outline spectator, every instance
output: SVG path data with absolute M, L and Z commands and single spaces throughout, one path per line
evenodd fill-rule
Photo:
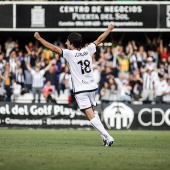
M 32 76 L 30 71 L 26 68 L 24 71 L 24 78 L 25 76 L 24 81 L 25 79 L 24 84 L 24 92 L 27 93 L 31 92 L 32 90 Z
M 5 43 L 6 57 L 9 57 L 11 51 L 14 47 L 14 40 L 13 42 L 12 37 L 9 37 L 7 41 Z
M 132 88 L 129 84 L 128 80 L 124 79 L 122 82 L 122 86 L 120 88 L 120 101 L 121 101 L 125 103 L 130 103 L 131 101 L 131 92 Z
M 130 70 L 133 75 L 134 73 L 139 71 L 142 65 L 142 59 L 140 55 L 137 55 L 138 53 L 137 49 L 134 49 L 133 55 L 131 55 L 130 60 Z
M 119 96 L 118 98 L 119 93 L 118 95 L 118 89 L 117 84 L 114 78 L 110 78 L 109 80 L 110 92 L 110 101 L 119 101 Z
M 22 88 L 23 87 L 19 84 L 14 80 L 12 84 L 12 88 L 13 98 L 14 103 L 15 101 L 21 94 Z
M 10 66 L 8 62 L 5 66 L 5 70 L 2 76 L 0 77 L 3 79 L 4 83 L 4 87 L 6 91 L 6 95 L 7 95 L 6 101 L 10 102 L 11 100 L 12 91 L 11 90 L 12 81 L 14 78 L 14 76 L 12 72 L 10 72 Z
M 139 47 L 139 51 L 137 53 L 138 58 L 141 58 L 142 64 L 142 65 L 147 62 L 147 53 L 146 53 L 143 45 L 140 45 Z
M 4 82 L 0 74 L 0 102 L 5 101 L 5 96 L 6 92 L 4 88 Z
M 152 75 L 153 73 L 153 69 L 154 68 L 150 67 L 146 69 L 148 70 L 143 74 L 143 85 L 142 96 L 141 101 L 146 102 L 150 102 L 150 103 L 154 101 L 154 80 Z
M 119 55 L 118 59 L 119 67 L 119 74 L 123 74 L 127 77 L 125 78 L 129 78 L 129 56 L 126 56 L 124 52 L 123 52 Z
M 54 54 L 51 50 L 45 48 L 45 49 L 42 50 L 42 52 L 44 55 L 44 57 L 47 61 L 48 64 L 51 60 L 52 58 L 53 60 Z
M 131 94 L 132 98 L 135 98 L 133 99 L 138 101 L 142 96 L 141 97 L 142 89 L 142 79 L 139 72 L 137 72 L 134 76 L 134 85 L 130 85 L 132 86 L 132 96 Z
M 17 56 L 18 56 L 20 50 L 19 45 L 19 44 L 16 40 L 14 43 L 14 49 L 13 47 L 12 51 L 15 51 Z
M 160 40 L 160 60 L 162 61 L 164 58 L 167 62 L 168 54 L 168 48 L 164 46 L 163 45 L 163 40 Z
M 60 78 L 60 74 L 63 72 L 64 68 L 63 70 L 62 65 L 59 55 L 56 53 L 54 57 L 55 57 L 56 63 L 54 66 L 54 68 L 56 75 L 56 82 L 55 86 L 56 84 L 56 89 L 59 97 L 60 95 L 60 83 L 59 82 Z
M 165 90 L 165 88 L 167 85 L 166 79 L 165 81 L 163 75 L 159 74 L 159 79 L 158 77 L 157 82 L 156 80 L 154 86 L 155 84 L 155 99 L 156 103 L 161 104 L 163 103 L 162 96 L 163 98 L 163 93 Z
M 153 63 L 153 58 L 152 57 L 148 57 L 147 60 L 146 66 L 145 64 L 146 70 L 148 69 L 153 70 L 154 70 L 155 66 L 156 66 L 154 62 Z
M 65 90 L 67 90 L 69 86 L 68 87 L 69 83 L 69 68 L 67 65 L 65 68 L 65 71 L 60 74 L 60 81 L 59 79 L 60 85 L 60 91 L 61 89 L 64 94 Z
M 56 64 L 52 64 L 52 65 L 49 69 L 45 74 L 45 78 L 47 83 L 49 80 L 51 87 L 52 85 L 53 91 L 54 92 L 55 92 L 56 82 L 56 74 L 55 70 Z
M 170 78 L 168 78 L 167 81 L 167 85 L 164 90 L 163 93 L 163 98 L 162 99 L 164 103 L 170 104 Z
M 19 50 L 18 53 L 18 58 L 21 63 L 24 59 L 24 55 L 22 50 Z
M 109 83 L 108 82 L 104 82 L 103 86 L 100 92 L 100 98 L 103 104 L 107 104 L 110 103 L 110 90 Z
M 15 73 L 15 72 L 17 65 L 17 56 L 15 51 L 11 51 L 10 54 L 9 63 L 10 67 L 10 71 L 13 73 Z
M 43 92 L 44 97 L 47 103 L 55 103 L 55 99 L 53 99 L 52 94 L 54 91 L 53 87 L 51 86 L 51 82 L 49 81 L 47 81 L 45 86 L 44 86 L 42 90 Z
M 161 33 L 158 38 L 153 37 L 152 41 L 146 34 L 146 42 L 139 41 L 135 41 L 128 39 L 128 42 L 126 46 L 126 41 L 120 41 L 114 38 L 112 46 L 106 46 L 107 43 L 103 43 L 103 46 L 98 47 L 97 52 L 93 57 L 94 71 L 96 82 L 100 83 L 99 84 L 99 88 L 97 93 L 100 95 L 100 90 L 102 89 L 105 82 L 109 82 L 110 97 L 111 99 L 115 98 L 114 89 L 114 81 L 116 82 L 117 86 L 118 95 L 121 89 L 123 80 L 126 79 L 131 87 L 130 93 L 131 99 L 139 100 L 143 100 L 143 96 L 145 90 L 144 91 L 144 86 L 148 83 L 145 76 L 144 75 L 148 74 L 148 70 L 152 70 L 151 76 L 152 82 L 156 83 L 158 78 L 158 74 L 162 74 L 164 79 L 170 76 L 170 56 L 169 56 L 167 43 L 165 38 L 160 41 Z M 10 101 L 10 91 L 11 81 L 15 78 L 23 87 L 23 81 L 24 83 L 25 92 L 31 92 L 32 82 L 32 76 L 30 71 L 25 68 L 28 63 L 33 70 L 37 64 L 41 70 L 45 69 L 51 59 L 48 51 L 40 46 L 38 41 L 35 41 L 35 45 L 31 41 L 25 46 L 26 54 L 24 49 L 20 48 L 18 41 L 13 41 L 11 37 L 9 41 L 8 39 L 4 44 L 0 43 L 0 75 L 2 76 L 4 84 L 4 88 L 6 92 L 7 100 Z M 69 70 L 66 64 L 65 59 L 61 58 L 58 54 L 54 54 L 54 58 L 56 59 L 56 63 L 49 70 L 45 75 L 46 81 L 51 81 L 51 85 L 55 86 L 58 93 L 60 96 L 60 89 L 64 90 L 70 88 L 70 84 L 68 82 L 69 78 Z M 59 38 L 54 44 L 61 48 L 65 47 Z M 10 79 L 4 77 L 4 75 L 7 75 L 6 69 L 7 67 L 10 69 L 9 74 Z M 155 91 L 155 92 L 159 89 L 156 85 L 153 85 L 153 90 L 149 89 L 148 91 Z M 154 100 L 151 96 L 151 100 L 148 93 L 147 98 L 144 102 L 150 101 L 150 102 Z M 3 54 L 10 53 L 7 57 Z M 3 45 L 5 49 L 3 53 Z M 163 95 L 163 99 L 167 99 Z M 124 42 L 123 46 L 121 42 Z M 45 58 L 47 53 L 47 59 Z M 160 55 L 158 58 L 158 54 Z M 129 64 L 127 63 L 132 62 Z M 44 76 L 43 81 L 44 83 Z
M 33 79 L 32 88 L 33 96 L 33 100 L 32 102 L 34 103 L 36 99 L 36 94 L 38 94 L 38 101 L 40 104 L 40 100 L 42 88 L 44 83 L 43 82 L 43 77 L 46 71 L 50 69 L 49 68 L 53 65 L 52 64 L 56 62 L 55 60 L 51 62 L 50 63 L 50 64 L 43 69 L 41 71 L 39 66 L 34 67 L 36 68 L 35 69 L 34 71 L 30 66 L 31 65 L 27 65 L 27 69 L 31 72 Z
M 4 69 L 6 62 L 4 59 L 4 57 L 3 53 L 0 53 L 0 73 L 1 75 L 4 71 Z

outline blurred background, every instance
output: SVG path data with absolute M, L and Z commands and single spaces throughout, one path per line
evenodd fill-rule
M 113 23 L 115 28 L 105 41 L 97 47 L 97 51 L 93 57 L 93 63 L 95 79 L 99 86 L 96 96 L 96 101 L 104 103 L 109 103 L 113 101 L 120 101 L 126 103 L 138 104 L 147 103 L 153 104 L 158 103 L 170 103 L 170 40 L 170 2 L 166 1 L 123 1 L 119 0 L 115 1 L 75 1 L 0 1 L 0 101 L 23 103 L 47 103 L 51 102 L 58 103 L 74 103 L 69 70 L 66 62 L 62 57 L 43 47 L 39 42 L 34 39 L 34 32 L 39 31 L 41 36 L 53 44 L 61 48 L 66 48 L 65 43 L 69 34 L 74 31 L 82 34 L 83 42 L 82 47 L 96 40 L 99 35 L 106 29 L 109 23 Z M 45 73 L 42 78 L 43 84 L 40 88 L 36 83 L 34 76 L 29 69 L 35 69 L 37 66 L 40 71 L 46 67 Z M 47 68 L 52 59 L 56 59 L 56 63 Z

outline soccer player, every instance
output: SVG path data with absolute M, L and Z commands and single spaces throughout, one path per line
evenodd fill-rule
M 34 37 L 47 48 L 58 54 L 62 55 L 63 58 L 65 58 L 69 65 L 70 70 L 72 79 L 73 93 L 74 91 L 75 98 L 80 109 L 86 116 L 89 121 L 91 122 L 92 126 L 96 128 L 99 132 L 100 133 L 103 140 L 104 145 L 107 146 L 111 146 L 114 142 L 114 140 L 105 129 L 98 115 L 94 113 L 94 108 L 92 107 L 96 106 L 95 97 L 95 91 L 96 91 L 98 87 L 93 77 L 92 56 L 96 51 L 96 46 L 98 46 L 109 34 L 114 28 L 115 27 L 111 24 L 110 24 L 103 34 L 101 34 L 97 39 L 97 40 L 90 44 L 86 47 L 82 48 L 82 36 L 78 33 L 71 33 L 68 37 L 66 44 L 68 49 L 61 49 L 48 42 L 40 36 L 38 32 L 35 32 Z

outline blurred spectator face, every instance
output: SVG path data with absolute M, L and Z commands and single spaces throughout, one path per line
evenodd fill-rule
M 153 61 L 152 57 L 148 57 L 147 59 L 147 63 L 150 65 L 151 65 Z
M 123 52 L 123 46 L 119 46 L 119 51 L 120 53 Z
M 3 55 L 4 54 L 0 53 L 0 60 L 3 60 Z
M 168 74 L 166 72 L 163 76 L 163 79 L 167 80 L 166 79 L 168 78 Z
M 135 48 L 134 53 L 134 55 L 137 55 L 137 51 L 138 52 Z
M 169 87 L 170 85 L 170 79 L 169 77 L 167 81 L 168 85 Z
M 54 71 L 55 65 L 54 63 L 50 68 L 49 71 L 51 73 Z
M 135 78 L 136 73 L 134 74 L 130 74 L 129 79 L 131 80 L 135 80 L 136 76 Z
M 141 45 L 139 48 L 139 52 L 144 52 L 144 47 Z
M 164 63 L 161 62 L 160 64 L 160 68 L 164 68 L 165 67 Z
M 44 59 L 45 57 L 45 53 L 41 53 L 41 59 Z
M 5 71 L 10 71 L 10 66 L 8 62 L 5 66 Z
M 111 48 L 109 47 L 107 47 L 106 50 L 107 53 L 110 53 L 111 52 Z
M 168 56 L 167 62 L 170 63 L 170 56 Z
M 152 72 L 152 70 L 150 69 L 148 69 L 147 72 L 150 76 Z
M 104 59 L 107 60 L 109 59 L 108 53 L 104 53 Z
M 163 52 L 167 53 L 168 51 L 167 47 L 164 47 L 163 50 Z
M 18 56 L 21 57 L 23 56 L 23 52 L 21 51 L 19 51 Z
M 166 63 L 167 59 L 166 58 L 162 58 L 161 61 L 164 63 Z
M 157 41 L 156 38 L 153 38 L 152 43 L 155 44 L 156 44 Z
M 19 48 L 19 46 L 18 42 L 15 42 L 14 44 L 14 48 Z
M 153 53 L 153 51 L 148 51 L 148 56 L 150 56 L 148 57 L 153 56 L 154 51 Z
M 33 43 L 31 42 L 29 42 L 28 47 L 30 50 L 33 48 Z
M 59 54 L 55 53 L 55 58 L 57 62 L 59 59 Z
M 35 69 L 36 72 L 39 72 L 40 69 L 39 66 L 36 66 Z
M 106 74 L 111 72 L 111 71 L 110 67 L 107 66 L 105 70 Z
M 32 56 L 34 56 L 36 52 L 34 51 L 36 50 L 32 50 L 31 53 Z
M 12 51 L 10 55 L 10 57 L 15 59 L 16 57 L 17 56 L 15 51 Z
M 109 62 L 109 67 L 112 68 L 113 68 L 113 62 Z
M 124 58 L 125 57 L 125 53 L 123 52 L 121 52 L 120 57 Z
M 109 79 L 109 84 L 111 85 L 115 84 L 115 80 L 112 78 Z
M 109 85 L 106 81 L 104 84 L 104 88 L 107 89 L 109 88 Z
M 49 81 L 47 81 L 46 85 L 49 86 L 51 86 L 51 82 Z

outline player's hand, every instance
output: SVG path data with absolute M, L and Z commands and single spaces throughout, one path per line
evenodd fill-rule
M 38 40 L 41 38 L 38 32 L 35 32 L 34 35 L 34 37 Z
M 108 28 L 111 32 L 114 28 L 114 25 L 112 24 L 111 23 L 108 27 Z

